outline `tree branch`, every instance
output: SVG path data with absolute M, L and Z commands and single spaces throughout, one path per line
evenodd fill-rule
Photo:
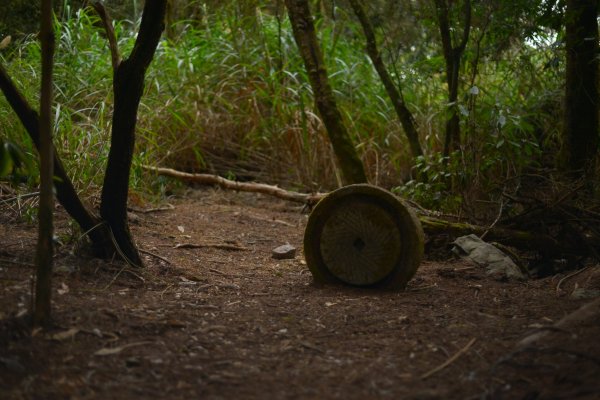
M 111 58 L 112 62 L 113 72 L 116 72 L 122 60 L 118 46 L 114 29 L 111 18 L 102 3 L 98 2 L 94 2 L 92 6 L 95 10 L 99 16 L 101 20 L 106 33 L 109 44 L 109 48 L 111 53 Z
M 472 9 L 470 0 L 465 0 L 465 16 L 462 40 L 455 50 L 459 57 L 464 51 L 468 42 L 471 27 L 471 23 Z
M 397 115 L 407 136 L 413 157 L 421 156 L 423 153 L 419 140 L 415 121 L 412 114 L 404 102 L 401 91 L 398 87 L 395 86 L 384 63 L 377 45 L 376 37 L 372 25 L 367 16 L 364 9 L 359 0 L 350 0 L 350 4 L 362 27 L 366 40 L 366 50 L 392 102 Z

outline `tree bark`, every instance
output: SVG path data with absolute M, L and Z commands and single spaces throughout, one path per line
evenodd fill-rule
M 130 233 L 127 218 L 127 204 L 130 172 L 135 142 L 135 131 L 138 108 L 144 88 L 144 80 L 146 71 L 153 58 L 163 31 L 167 0 L 145 1 L 140 30 L 133 49 L 129 57 L 121 62 L 115 70 L 113 83 L 114 99 L 114 109 L 112 123 L 111 144 L 101 197 L 100 215 L 110 228 L 123 257 L 131 264 L 139 266 L 143 265 L 140 255 Z
M 360 23 L 364 32 L 366 39 L 366 50 L 384 86 L 386 91 L 392 102 L 396 113 L 402 125 L 409 143 L 413 157 L 423 156 L 423 152 L 418 137 L 418 133 L 413 115 L 406 106 L 400 89 L 394 85 L 393 81 L 383 61 L 377 46 L 376 38 L 371 24 L 359 0 L 350 0 L 350 4 Z
M 344 178 L 344 184 L 362 183 L 367 181 L 363 165 L 359 158 L 343 121 L 342 116 L 338 108 L 330 85 L 321 50 L 317 40 L 315 29 L 307 0 L 285 0 L 295 39 L 306 68 L 313 91 L 315 103 L 326 128 Z
M 36 254 L 36 262 L 37 268 L 35 290 L 35 298 L 33 314 L 33 321 L 35 326 L 49 326 L 51 321 L 51 304 L 53 252 L 53 211 L 54 205 L 53 182 L 52 110 L 52 88 L 53 60 L 55 44 L 55 38 L 52 23 L 52 0 L 42 0 L 41 7 L 41 30 L 40 35 L 42 54 L 42 68 L 39 127 L 40 135 L 40 147 L 39 151 L 40 165 L 40 196 L 38 212 L 39 227 Z
M 448 88 L 448 102 L 450 113 L 446 121 L 446 130 L 443 156 L 447 157 L 454 150 L 459 148 L 461 143 L 460 134 L 460 122 L 457 105 L 459 80 L 459 72 L 461 59 L 466 47 L 469 38 L 471 25 L 471 0 L 465 0 L 464 23 L 460 44 L 453 46 L 449 17 L 449 5 L 447 0 L 434 0 L 436 7 L 444 57 L 446 65 L 446 77 Z
M 598 43 L 599 39 L 597 18 L 599 5 L 597 0 L 567 0 L 567 5 L 565 17 L 566 33 L 566 83 L 564 113 L 563 142 L 560 157 L 560 162 L 565 170 L 579 177 L 593 174 L 598 152 L 599 140 L 599 67 L 600 59 Z

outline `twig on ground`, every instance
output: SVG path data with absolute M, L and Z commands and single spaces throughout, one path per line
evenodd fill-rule
M 181 244 L 174 245 L 174 248 L 179 249 L 183 249 L 206 248 L 213 248 L 226 250 L 237 251 L 249 251 L 250 249 L 246 247 L 230 244 L 208 243 L 185 243 Z
M 161 260 L 168 264 L 173 265 L 173 264 L 171 261 L 164 257 L 149 251 L 145 250 L 139 249 L 140 253 L 146 254 L 152 256 Z
M 21 266 L 29 267 L 33 268 L 37 266 L 36 265 L 31 263 L 24 262 L 16 260 L 12 260 L 3 258 L 0 258 L 0 263 L 6 263 Z
M 138 274 L 127 268 L 130 264 L 127 264 L 121 268 L 115 275 L 111 280 L 102 290 L 107 290 L 117 279 L 123 272 L 129 273 L 138 279 L 143 283 L 145 283 L 145 279 L 141 276 Z
M 159 207 L 147 209 L 142 209 L 134 207 L 128 207 L 128 209 L 134 212 L 145 214 L 150 213 L 157 212 L 174 210 L 175 208 L 176 207 L 171 204 L 167 203 L 167 205 L 163 207 Z
M 469 343 L 461 349 L 450 358 L 446 361 L 437 367 L 422 375 L 421 374 L 421 379 L 426 379 L 431 376 L 445 368 L 451 364 L 468 351 L 471 346 L 475 343 L 476 339 L 475 337 L 469 341 Z
M 210 268 L 209 271 L 225 277 L 232 277 L 234 276 L 223 272 L 216 269 Z
M 556 291 L 558 295 L 560 288 L 563 282 L 583 272 L 590 268 L 589 266 L 578 270 L 572 273 L 567 275 L 561 279 L 559 281 L 556 287 Z
M 24 200 L 29 198 L 38 197 L 40 193 L 38 192 L 27 193 L 29 194 L 18 195 L 10 198 L 4 199 L 0 199 L 0 202 L 5 203 L 11 203 L 9 202 Z

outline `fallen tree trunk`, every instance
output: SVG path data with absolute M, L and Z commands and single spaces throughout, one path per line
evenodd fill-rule
M 455 237 L 471 234 L 481 236 L 485 234 L 487 239 L 520 249 L 537 251 L 546 256 L 551 257 L 563 254 L 586 255 L 591 255 L 588 247 L 584 244 L 578 245 L 563 245 L 559 241 L 548 235 L 538 233 L 494 227 L 485 227 L 459 222 L 448 221 L 424 215 L 419 215 L 419 219 L 425 232 L 430 235 L 448 234 Z M 232 181 L 216 175 L 187 173 L 168 168 L 155 167 L 143 165 L 144 169 L 155 172 L 159 175 L 171 177 L 188 182 L 217 186 L 225 189 L 266 194 L 285 200 L 302 203 L 313 206 L 328 193 L 305 194 L 286 190 L 276 186 L 258 183 Z

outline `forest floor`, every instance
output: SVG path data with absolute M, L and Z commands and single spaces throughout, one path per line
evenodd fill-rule
M 471 263 L 449 257 L 444 262 L 426 258 L 404 292 L 315 285 L 302 257 L 302 234 L 308 217 L 295 205 L 257 195 L 201 189 L 171 201 L 173 209 L 151 212 L 132 211 L 132 230 L 148 268 L 139 270 L 73 253 L 74 244 L 59 245 L 55 263 L 53 306 L 56 327 L 49 331 L 33 331 L 21 321 L 30 304 L 36 228 L 3 204 L 0 213 L 0 399 L 337 399 L 600 399 L 600 322 L 598 315 L 558 329 L 552 325 L 591 300 L 574 298 L 570 293 L 598 274 L 597 266 L 571 277 L 565 274 L 525 282 L 496 280 Z M 299 248 L 293 260 L 273 260 L 271 250 L 287 242 Z M 59 209 L 56 235 L 66 241 L 71 231 L 67 217 Z M 519 347 L 517 343 L 535 331 L 547 334 L 529 345 Z

